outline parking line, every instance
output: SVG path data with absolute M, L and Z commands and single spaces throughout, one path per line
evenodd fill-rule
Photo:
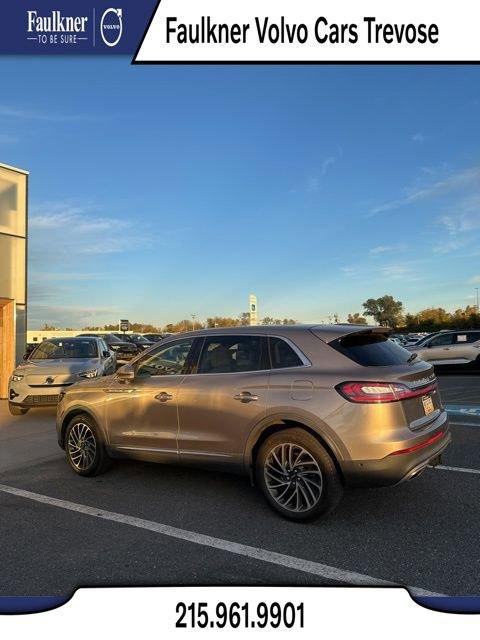
M 449 422 L 450 426 L 456 426 L 475 427 L 479 427 L 480 423 L 466 422 L 458 422 L 450 418 Z
M 478 469 L 465 468 L 449 466 L 447 465 L 437 465 L 434 469 L 450 471 L 455 471 L 463 473 L 478 474 L 480 475 L 480 470 Z
M 274 552 L 268 550 L 226 540 L 178 528 L 152 521 L 55 498 L 6 485 L 0 484 L 0 491 L 48 505 L 118 523 L 151 531 L 174 538 L 281 566 L 342 583 L 359 586 L 401 586 L 395 583 L 364 574 L 338 568 L 316 562 Z M 421 588 L 405 586 L 412 595 L 423 596 L 441 596 L 445 594 L 435 593 Z
M 469 419 L 475 420 L 476 419 L 480 419 L 480 405 L 475 405 L 446 404 L 445 408 L 452 424 L 460 424 L 457 421 Z M 464 426 L 480 426 L 480 422 L 475 422 L 470 422 L 460 423 Z
M 480 417 L 480 405 L 472 405 L 450 404 L 446 404 L 445 408 L 448 414 L 456 414 L 466 416 Z

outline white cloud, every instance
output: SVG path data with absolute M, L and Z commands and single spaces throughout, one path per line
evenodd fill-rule
M 379 269 L 383 277 L 394 279 L 400 279 L 405 277 L 411 272 L 410 268 L 404 265 L 393 264 L 391 265 L 387 265 Z
M 64 286 L 60 286 L 49 283 L 41 283 L 31 279 L 28 289 L 28 301 L 29 305 L 39 302 L 44 304 L 46 301 L 64 298 L 68 292 L 68 288 Z
M 426 138 L 426 136 L 421 133 L 417 132 L 418 133 L 413 134 L 411 138 L 412 141 L 416 143 L 421 143 L 425 142 Z
M 369 255 L 376 256 L 388 253 L 399 251 L 405 248 L 405 245 L 402 243 L 398 243 L 391 245 L 381 245 L 374 247 L 369 250 Z
M 451 170 L 451 166 L 446 162 L 444 161 L 436 165 L 431 165 L 423 166 L 419 169 L 422 173 L 431 177 L 436 175 L 443 174 L 448 171 Z
M 11 118 L 25 120 L 32 120 L 52 122 L 68 122 L 98 119 L 91 116 L 83 114 L 67 114 L 44 112 L 37 110 L 33 110 L 28 108 L 18 107 L 2 104 L 4 105 L 0 105 L 0 117 Z
M 94 272 L 95 273 L 87 273 L 82 271 L 72 272 L 62 272 L 58 273 L 52 272 L 42 272 L 36 271 L 31 275 L 31 279 L 37 282 L 74 281 L 82 281 L 101 280 L 114 277 L 115 274 Z
M 439 220 L 440 224 L 447 230 L 450 235 L 457 235 L 466 232 L 470 232 L 480 228 L 480 194 L 476 194 L 463 199 L 456 204 L 455 208 L 440 217 Z
M 480 188 L 480 166 L 474 166 L 451 174 L 444 179 L 435 181 L 422 187 L 417 187 L 406 189 L 407 194 L 404 197 L 381 204 L 371 209 L 367 217 L 369 217 L 405 206 L 420 201 L 431 198 L 435 198 L 451 192 L 463 191 L 473 188 Z
M 320 172 L 322 176 L 326 175 L 328 168 L 335 163 L 336 159 L 334 156 L 329 156 L 323 160 L 321 166 L 321 170 Z
M 96 208 L 91 205 L 78 205 L 62 202 L 44 203 L 33 208 L 33 213 L 30 217 L 29 224 L 32 254 L 33 258 L 43 255 L 47 252 L 63 256 L 75 256 L 74 255 L 119 253 L 133 250 L 143 246 L 147 247 L 151 245 L 153 241 L 152 235 L 132 222 L 116 217 L 99 216 Z
M 357 275 L 357 271 L 356 268 L 348 266 L 344 266 L 339 269 L 346 275 L 349 276 L 353 276 Z
M 475 275 L 477 276 L 473 276 L 468 282 L 470 284 L 480 284 L 480 275 Z
M 315 175 L 309 178 L 307 185 L 307 191 L 313 193 L 318 191 L 321 186 L 322 180 L 326 175 L 329 170 L 343 155 L 343 151 L 342 147 L 338 145 L 335 153 L 325 157 L 322 160 L 318 171 L 318 175 Z M 291 190 L 291 192 L 295 192 L 295 190 Z
M 32 207 L 32 212 L 29 218 L 29 229 L 55 229 L 81 220 L 83 215 L 87 213 L 92 208 L 83 206 L 74 206 L 70 204 L 61 202 L 45 203 L 36 207 Z
M 437 254 L 446 254 L 451 253 L 460 249 L 464 247 L 467 243 L 462 241 L 456 240 L 442 240 L 442 241 L 433 246 L 433 252 Z
M 99 325 L 112 321 L 112 318 L 118 318 L 119 311 L 117 307 L 112 307 L 108 306 L 104 307 L 66 306 L 40 304 L 34 302 L 29 305 L 29 326 L 33 328 L 39 328 L 46 323 L 61 327 L 69 326 L 75 328 L 81 328 L 85 326 L 98 324 Z

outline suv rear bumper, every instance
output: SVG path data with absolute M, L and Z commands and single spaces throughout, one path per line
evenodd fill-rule
M 431 444 L 412 452 L 395 455 L 389 455 L 382 459 L 378 460 L 343 461 L 341 465 L 346 485 L 360 487 L 391 486 L 409 480 L 418 475 L 432 462 L 437 462 L 436 460 L 451 443 L 451 435 L 446 421 L 438 431 L 429 433 L 429 437 L 443 431 L 442 436 Z

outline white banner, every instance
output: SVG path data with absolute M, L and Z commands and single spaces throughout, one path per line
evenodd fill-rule
M 280 62 L 443 61 L 480 61 L 480 41 L 478 36 L 479 4 L 470 0 L 459 0 L 453 3 L 442 0 L 405 0 L 393 2 L 382 0 L 370 0 L 360 3 L 355 0 L 299 0 L 292 2 L 276 0 L 161 0 L 134 60 L 140 62 Z
M 21 616 L 0 616 L 0 632 L 4 638 L 34 638 L 38 640 L 85 640 L 86 635 L 92 638 L 110 637 L 116 640 L 129 640 L 143 636 L 157 640 L 192 637 L 201 638 L 223 637 L 240 639 L 264 636 L 277 639 L 310 638 L 328 634 L 365 640 L 376 640 L 388 636 L 389 640 L 403 639 L 407 633 L 419 637 L 433 635 L 439 640 L 447 640 L 453 637 L 474 637 L 478 631 L 478 620 L 476 616 L 447 615 L 416 605 L 404 589 L 281 587 L 213 587 L 209 588 L 195 587 L 185 588 L 171 587 L 167 588 L 103 589 L 80 589 L 67 604 L 60 608 L 42 614 Z M 297 615 L 277 616 L 272 607 L 272 601 L 278 602 L 283 612 L 287 603 L 294 606 Z

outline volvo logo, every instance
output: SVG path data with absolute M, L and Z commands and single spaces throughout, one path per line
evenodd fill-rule
M 100 23 L 100 31 L 103 42 L 110 47 L 117 45 L 121 38 L 123 29 L 122 14 L 122 9 L 108 8 L 103 14 Z
M 54 382 L 54 378 L 50 376 L 46 378 L 45 383 L 48 384 L 53 384 Z

